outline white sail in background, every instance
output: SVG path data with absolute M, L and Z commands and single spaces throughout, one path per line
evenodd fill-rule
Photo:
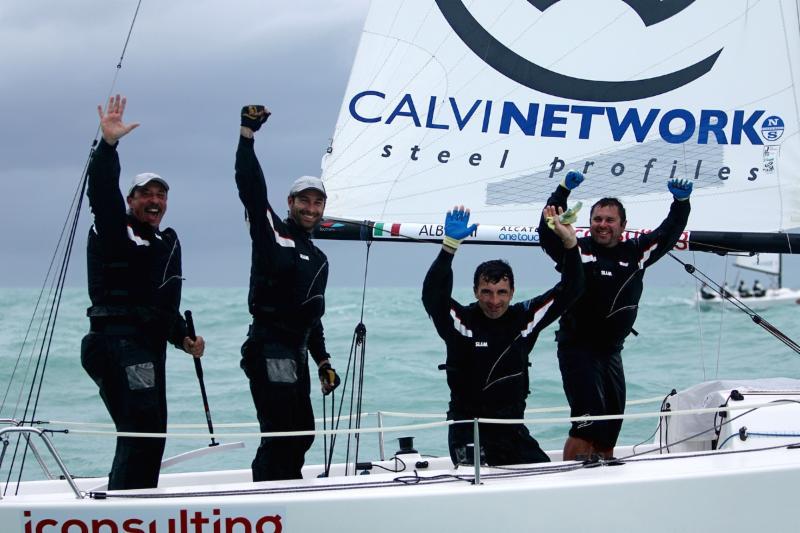
M 602 0 L 499 0 L 487 2 L 408 0 L 372 3 L 341 109 L 330 153 L 323 161 L 323 175 L 329 195 L 326 215 L 354 220 L 367 219 L 393 224 L 440 222 L 443 212 L 457 203 L 471 207 L 476 222 L 499 225 L 535 225 L 546 199 L 569 168 L 585 171 L 586 181 L 571 197 L 590 203 L 603 196 L 617 196 L 626 204 L 630 228 L 654 228 L 664 218 L 671 198 L 665 186 L 671 176 L 693 180 L 691 230 L 770 232 L 800 227 L 800 136 L 798 132 L 798 78 L 800 74 L 800 35 L 796 0 L 702 0 L 677 2 Z M 588 209 L 584 209 L 577 224 L 588 226 Z
M 763 273 L 771 275 L 779 275 L 781 271 L 781 262 L 779 254 L 766 253 L 762 253 L 751 256 L 738 256 L 735 261 L 735 266 L 744 269 Z

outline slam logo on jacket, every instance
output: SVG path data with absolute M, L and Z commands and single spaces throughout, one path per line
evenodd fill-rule
M 575 100 L 602 102 L 626 101 L 642 99 L 666 93 L 692 82 L 709 72 L 713 67 L 723 50 L 719 49 L 714 53 L 684 68 L 652 78 L 614 81 L 593 80 L 564 75 L 544 67 L 512 50 L 502 43 L 478 22 L 461 0 L 437 0 L 438 7 L 453 30 L 470 49 L 492 68 L 520 84 L 543 93 Z M 667 21 L 691 5 L 696 0 L 622 0 L 631 7 L 647 27 Z M 561 2 L 561 0 L 528 0 L 531 5 L 542 12 Z M 565 28 L 565 39 L 570 35 L 569 29 Z

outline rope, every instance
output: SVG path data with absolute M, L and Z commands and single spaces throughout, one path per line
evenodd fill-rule
M 714 373 L 715 380 L 719 375 L 719 368 L 722 344 L 721 345 L 725 310 L 724 304 L 720 306 L 720 320 L 717 338 L 717 348 L 715 368 L 715 375 Z M 727 253 L 725 257 L 723 278 L 724 284 L 727 279 L 728 266 L 729 262 Z M 723 285 L 720 295 L 724 300 L 727 295 Z
M 730 293 L 725 290 L 708 276 L 693 265 L 687 263 L 675 256 L 671 251 L 667 254 L 682 265 L 687 272 L 698 280 L 702 281 L 698 275 L 708 280 L 707 285 L 711 287 L 719 296 L 750 317 L 753 322 L 762 328 L 800 356 L 800 345 L 766 320 L 743 302 Z M 718 374 L 719 364 L 719 350 L 718 348 L 717 365 L 717 369 L 715 375 Z M 720 339 L 722 325 L 720 323 Z M 725 311 L 721 307 L 721 312 Z
M 699 349 L 701 366 L 703 378 L 703 382 L 707 380 L 706 375 L 704 352 L 704 341 L 702 323 L 702 317 L 700 303 L 703 284 L 700 284 L 699 280 L 695 279 L 695 306 L 697 318 L 699 338 Z M 692 261 L 696 264 L 696 252 L 692 251 Z
M 737 405 L 669 411 L 572 417 L 506 419 L 486 418 L 477 418 L 478 423 L 491 424 L 559 424 L 577 422 L 642 419 L 647 418 L 663 418 L 736 411 L 746 411 L 751 412 L 757 409 L 780 407 L 789 404 L 799 404 L 797 400 L 782 399 L 758 404 Z M 409 430 L 428 429 L 460 424 L 473 424 L 474 419 L 457 421 L 451 420 L 397 426 L 341 429 L 312 430 L 281 432 L 213 433 L 220 438 L 244 438 L 335 435 L 364 433 L 371 434 L 384 432 L 389 433 L 405 432 Z M 151 438 L 178 438 L 185 439 L 196 438 L 207 439 L 211 435 L 207 432 L 195 433 L 146 433 L 84 430 L 69 430 L 70 434 Z M 736 418 L 732 419 L 715 427 L 727 424 Z
M 794 432 L 785 433 L 773 432 L 749 432 L 745 431 L 744 433 L 745 437 L 741 440 L 744 440 L 749 437 L 758 437 L 779 438 L 796 437 L 800 437 L 800 433 Z M 730 440 L 737 437 L 741 437 L 741 435 L 737 433 L 732 433 L 719 445 L 717 449 L 721 450 Z
M 44 379 L 70 261 L 81 212 L 87 181 L 87 170 L 99 138 L 100 129 L 98 125 L 89 153 L 58 239 L 38 298 L 14 369 L 15 373 L 27 341 L 31 326 L 35 320 L 45 290 L 61 250 L 60 265 L 50 285 L 50 294 L 46 300 L 49 304 L 49 311 L 42 311 L 37 335 L 34 340 L 31 355 L 31 363 L 38 346 L 38 351 L 22 419 L 27 420 L 35 419 L 41 395 Z M 111 85 L 109 95 L 113 93 L 116 83 L 133 30 L 142 0 L 139 0 L 127 34 Z M 21 443 L 21 434 L 17 439 L 3 493 L 7 493 Z M 20 462 L 15 492 L 18 492 L 24 469 L 28 450 L 28 443 L 26 439 Z M 3 407 L 12 382 L 10 381 L 3 399 Z
M 32 423 L 68 427 L 115 427 L 113 423 L 88 422 L 57 420 L 50 420 L 46 421 L 37 421 Z M 446 419 L 446 413 L 419 413 L 384 411 L 380 411 L 380 414 L 387 417 L 421 419 Z M 527 409 L 523 412 L 530 414 L 537 413 L 566 412 L 570 411 L 570 406 L 556 406 L 558 407 L 535 408 Z M 258 422 L 239 422 L 237 423 L 215 423 L 215 427 L 222 428 L 236 428 L 259 427 Z M 663 398 L 659 396 L 626 402 L 626 408 L 633 406 L 654 403 L 661 403 Z M 200 423 L 190 424 L 169 424 L 169 428 L 182 429 L 197 429 L 206 428 L 208 424 Z M 362 419 L 378 415 L 378 412 L 362 412 L 360 416 Z M 325 423 L 325 417 L 315 418 L 315 423 Z M 352 418 L 352 416 L 344 416 L 341 418 Z
M 401 476 L 388 480 L 377 480 L 360 478 L 347 484 L 327 484 L 299 485 L 244 489 L 189 492 L 127 493 L 127 491 L 118 493 L 94 492 L 87 493 L 90 498 L 107 499 L 154 499 L 200 497 L 210 497 L 320 492 L 362 489 L 377 489 L 389 487 L 427 485 L 460 482 L 473 483 L 473 477 L 464 475 L 444 474 L 429 476 L 421 476 L 415 470 L 413 475 Z M 579 462 L 556 465 L 546 464 L 518 468 L 510 467 L 488 467 L 481 477 L 486 480 L 519 478 L 561 473 L 613 464 L 621 464 L 619 459 L 614 461 Z M 644 457 L 627 459 L 629 463 L 690 459 L 707 456 L 706 452 L 673 456 Z M 785 449 L 787 445 L 783 445 L 751 449 L 727 451 L 717 451 L 715 455 L 726 455 L 743 454 Z
M 747 409 L 746 407 L 732 408 L 730 410 L 748 409 L 745 412 L 733 417 L 728 420 L 717 425 L 716 420 L 712 427 L 698 432 L 694 434 L 672 443 L 673 446 L 695 439 L 701 435 L 709 432 L 713 432 L 718 436 L 723 426 L 728 425 L 740 418 L 755 411 L 760 407 L 769 407 L 769 403 L 765 406 L 750 406 L 753 408 Z M 660 445 L 658 448 L 639 453 L 634 453 L 628 456 L 618 459 L 621 461 L 634 457 L 651 453 L 653 451 L 657 451 L 661 452 L 665 447 Z M 791 403 L 800 404 L 800 401 L 792 400 L 777 400 L 773 402 L 776 406 Z M 669 454 L 669 448 L 667 447 L 667 451 Z M 786 447 L 784 445 L 777 447 Z M 792 444 L 794 447 L 796 444 Z
M 331 420 L 332 436 L 329 448 L 327 442 L 327 436 L 324 443 L 325 449 L 325 476 L 327 477 L 332 460 L 336 442 L 336 435 L 340 433 L 347 433 L 347 440 L 345 458 L 345 476 L 349 471 L 351 447 L 355 447 L 353 464 L 354 472 L 358 459 L 360 441 L 361 419 L 367 415 L 362 411 L 363 403 L 364 370 L 366 351 L 366 328 L 363 323 L 365 306 L 365 300 L 368 276 L 369 257 L 372 241 L 367 241 L 366 246 L 366 251 L 360 316 L 360 320 L 354 330 L 344 379 L 342 387 L 342 397 L 346 397 L 347 385 L 351 382 L 349 414 L 346 418 L 348 422 L 348 430 L 338 430 L 345 401 L 340 402 L 339 411 L 334 420 L 334 414 L 335 409 L 332 402 Z M 355 435 L 355 444 L 352 443 L 351 435 Z M 352 368 L 352 383 L 350 380 Z M 323 398 L 323 410 L 325 405 Z
M 415 470 L 412 475 L 397 477 L 390 481 L 359 481 L 358 483 L 298 486 L 257 489 L 240 489 L 229 491 L 209 491 L 193 493 L 182 492 L 174 493 L 142 494 L 124 494 L 88 493 L 91 498 L 145 498 L 196 497 L 234 495 L 311 492 L 331 490 L 348 490 L 356 488 L 377 488 L 391 486 L 397 483 L 405 485 L 433 484 L 458 481 L 475 482 L 470 477 L 450 474 L 442 474 L 424 477 Z M 657 450 L 661 451 L 663 447 L 640 453 L 634 453 L 629 456 L 618 459 L 577 462 L 558 465 L 538 465 L 531 467 L 493 467 L 484 475 L 484 479 L 506 479 L 567 472 L 585 468 L 641 462 L 688 459 L 708 456 L 707 452 L 703 452 L 674 456 L 640 457 Z M 715 455 L 727 455 L 768 451 L 799 447 L 800 442 L 759 448 L 725 451 L 716 450 Z M 717 431 L 715 426 L 672 444 L 678 444 L 694 438 L 710 431 Z M 756 410 L 755 406 L 745 412 L 723 423 L 720 427 Z M 771 403 L 800 403 L 793 400 L 779 400 Z M 780 435 L 789 437 L 793 434 Z

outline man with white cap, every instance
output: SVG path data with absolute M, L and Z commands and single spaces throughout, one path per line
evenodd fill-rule
M 240 135 L 235 164 L 235 178 L 240 198 L 245 208 L 252 244 L 250 287 L 248 302 L 253 321 L 241 350 L 241 366 L 249 379 L 251 392 L 262 432 L 314 430 L 314 417 L 310 397 L 309 353 L 316 364 L 323 394 L 329 394 L 339 383 L 339 378 L 331 365 L 326 348 L 321 318 L 324 313 L 324 294 L 327 282 L 328 264 L 325 254 L 314 245 L 310 235 L 322 218 L 327 198 L 323 182 L 317 177 L 302 176 L 292 184 L 287 199 L 289 216 L 283 221 L 275 213 L 268 200 L 266 181 L 254 150 L 254 134 L 271 114 L 264 106 L 254 105 L 242 108 Z M 306 452 L 314 441 L 313 436 L 263 438 L 251 466 L 254 481 L 300 478 Z
M 81 355 L 82 366 L 99 387 L 99 392 L 119 432 L 165 433 L 167 425 L 165 362 L 167 341 L 195 357 L 201 357 L 204 351 L 204 338 L 191 339 L 179 310 L 182 282 L 181 251 L 176 232 L 170 228 L 161 230 L 159 226 L 167 208 L 168 183 L 161 176 L 151 173 L 138 174 L 133 179 L 124 202 L 119 185 L 120 165 L 117 147 L 120 139 L 137 127 L 138 123 L 125 124 L 122 119 L 127 99 L 117 96 L 111 97 L 105 110 L 98 106 L 102 136 L 88 167 L 88 197 L 95 221 L 88 235 L 87 262 L 89 294 L 92 305 L 87 311 L 90 321 L 90 332 L 82 340 Z M 108 487 L 113 490 L 157 487 L 165 438 L 118 437 Z

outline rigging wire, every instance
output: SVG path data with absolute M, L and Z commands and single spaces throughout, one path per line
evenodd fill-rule
M 693 265 L 685 262 L 675 256 L 672 252 L 668 252 L 668 255 L 681 264 L 688 273 L 697 279 L 704 282 L 724 300 L 732 304 L 735 308 L 749 316 L 751 320 L 800 356 L 800 345 L 766 320 L 743 302 L 726 290 L 703 272 L 699 270 Z M 719 363 L 717 361 L 717 372 L 718 374 Z
M 74 195 L 68 211 L 58 239 L 28 326 L 12 377 L 18 367 L 32 326 L 42 303 L 42 298 L 49 279 L 51 284 L 49 293 L 43 302 L 47 309 L 42 309 L 39 319 L 39 326 L 37 334 L 32 343 L 30 366 L 38 346 L 38 353 L 35 357 L 36 361 L 22 417 L 22 425 L 29 423 L 33 425 L 38 407 L 62 298 L 86 188 L 88 167 L 94 153 L 101 130 L 98 125 Z M 138 0 L 137 5 L 126 36 L 109 91 L 109 96 L 113 94 L 141 5 L 142 0 Z M 21 434 L 17 439 L 4 490 L 4 495 L 8 490 L 22 439 Z M 18 472 L 16 492 L 18 492 L 24 469 L 28 448 L 28 442 L 26 438 Z M 13 381 L 10 380 L 0 410 L 4 405 Z M 57 274 L 54 274 L 54 265 L 59 264 Z
M 739 419 L 758 410 L 760 407 L 754 407 L 744 411 L 739 414 L 717 424 L 715 414 L 715 419 L 714 424 L 710 427 L 697 432 L 682 439 L 667 444 L 666 450 L 669 454 L 669 446 L 675 446 L 682 443 L 689 442 L 705 434 L 712 432 L 718 435 L 723 427 L 730 424 Z M 625 461 L 635 457 L 646 455 L 657 451 L 661 454 L 666 447 L 660 442 L 658 448 L 653 449 L 641 452 L 635 452 L 618 459 L 620 461 Z M 779 399 L 768 403 L 785 404 L 791 403 L 800 404 L 800 401 L 784 399 Z M 742 451 L 758 451 L 757 448 L 752 450 L 739 450 Z M 784 447 L 787 445 L 781 445 L 777 447 Z M 723 454 L 732 452 L 720 452 Z
M 193 492 L 125 493 L 89 492 L 88 497 L 94 499 L 160 499 L 198 497 L 324 492 L 360 489 L 375 489 L 402 485 L 434 484 L 460 481 L 472 483 L 474 477 L 466 475 L 440 474 L 421 477 L 415 468 L 412 475 L 399 476 L 389 480 L 370 480 L 344 484 L 323 484 L 303 485 Z M 658 461 L 678 461 L 709 456 L 707 450 L 695 453 L 663 454 L 664 446 L 660 442 L 658 447 L 642 452 L 634 452 L 624 457 L 605 460 L 591 460 L 561 464 L 538 464 L 534 466 L 517 467 L 511 466 L 495 466 L 491 469 L 497 471 L 481 475 L 485 479 L 507 479 L 555 474 L 596 467 Z M 772 446 L 724 451 L 718 449 L 713 453 L 717 456 L 738 455 L 796 447 L 800 446 L 800 441 L 788 445 L 784 443 Z M 716 432 L 717 428 L 731 424 L 736 420 L 757 410 L 761 407 L 754 407 L 730 418 L 725 421 L 670 444 L 674 446 L 694 439 L 709 432 Z M 781 433 L 752 433 L 752 435 L 795 437 L 794 431 Z M 769 403 L 800 403 L 795 400 L 782 399 Z M 403 463 L 403 469 L 395 468 L 400 472 L 405 470 L 406 464 L 396 455 L 394 461 Z M 655 452 L 662 454 L 656 457 L 642 457 Z M 739 436 L 737 432 L 731 432 L 731 436 Z M 390 470 L 381 466 L 385 470 Z
M 354 330 L 342 389 L 342 400 L 339 405 L 339 411 L 334 420 L 334 409 L 332 405 L 331 418 L 331 429 L 338 429 L 341 420 L 348 383 L 350 383 L 350 395 L 348 425 L 349 430 L 359 430 L 361 426 L 363 403 L 364 372 L 366 353 L 366 328 L 363 322 L 364 316 L 369 260 L 372 241 L 367 241 L 366 248 L 360 319 Z M 353 471 L 355 475 L 361 437 L 360 433 L 348 433 L 345 456 L 345 475 L 349 474 L 351 447 L 354 447 Z M 324 462 L 325 466 L 324 477 L 328 477 L 333 458 L 337 434 L 333 434 L 329 448 L 326 437 L 324 445 L 326 450 Z M 323 411 L 326 406 L 323 402 Z M 351 379 L 351 368 L 352 370 L 352 383 Z
M 719 373 L 719 364 L 721 356 L 723 326 L 724 320 L 724 305 L 720 305 L 720 318 L 719 329 L 717 337 L 717 349 L 715 370 L 714 377 L 718 379 Z M 725 287 L 727 279 L 728 265 L 729 265 L 727 253 L 725 256 L 723 276 L 723 284 L 720 296 L 724 299 L 726 295 L 726 291 Z
M 703 285 L 699 280 L 695 280 L 695 307 L 697 315 L 698 330 L 699 336 L 699 347 L 701 366 L 703 378 L 703 381 L 706 381 L 706 371 L 704 353 L 704 341 L 702 323 L 702 318 L 700 306 L 700 301 Z M 692 250 L 692 259 L 693 263 L 696 263 L 696 252 Z

